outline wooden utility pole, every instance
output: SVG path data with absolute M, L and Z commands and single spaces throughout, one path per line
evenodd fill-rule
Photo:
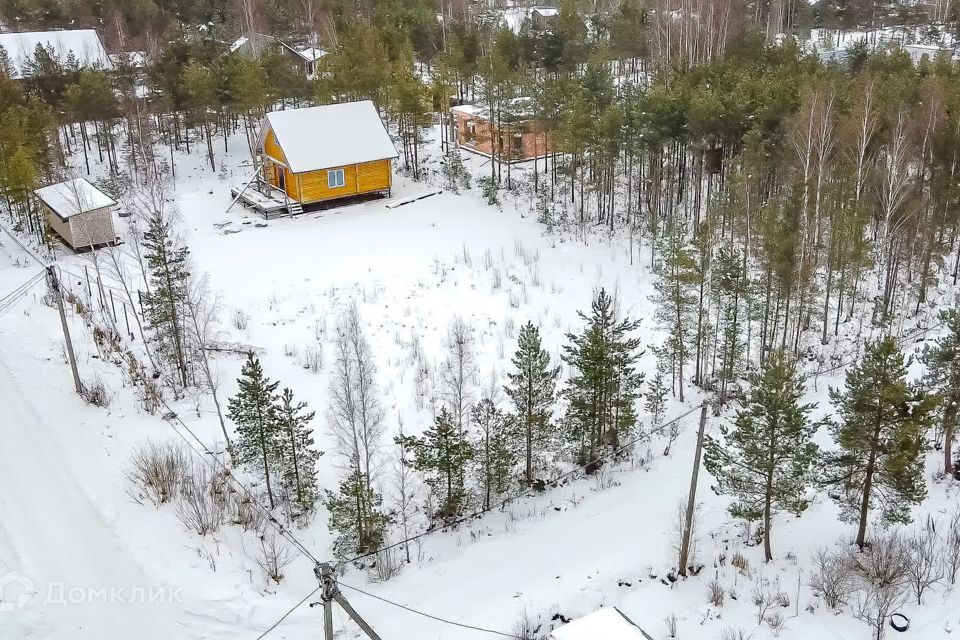
M 325 640 L 334 640 L 332 613 L 332 605 L 335 600 L 347 614 L 360 628 L 370 640 L 382 640 L 379 636 L 367 622 L 354 610 L 352 606 L 340 592 L 333 569 L 329 563 L 319 563 L 315 568 L 315 574 L 322 584 L 321 599 L 324 611 L 324 632 Z
M 695 510 L 696 492 L 697 487 L 708 407 L 706 402 L 703 402 L 701 410 L 697 442 L 689 492 L 679 559 L 679 574 L 687 578 L 687 566 L 689 558 L 689 551 Z
M 67 321 L 64 308 L 60 286 L 57 278 L 55 266 L 51 265 L 47 267 L 47 272 L 51 288 L 57 303 L 62 329 L 64 336 L 70 366 L 72 371 L 75 387 L 78 394 L 82 393 L 82 385 L 79 375 L 74 351 Z

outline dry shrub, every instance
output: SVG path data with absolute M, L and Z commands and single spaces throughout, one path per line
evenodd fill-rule
M 870 543 L 861 551 L 851 549 L 847 557 L 853 570 L 865 584 L 881 587 L 904 585 L 908 578 L 909 566 L 909 548 L 898 531 L 875 535 Z
M 397 575 L 398 575 L 403 565 L 403 561 L 398 552 L 398 548 L 388 546 L 376 552 L 374 565 L 371 567 L 369 572 L 371 580 L 375 582 L 385 582 Z
M 712 604 L 719 607 L 724 606 L 725 596 L 725 590 L 721 583 L 716 578 L 708 584 L 708 601 Z
M 225 521 L 229 507 L 229 496 L 222 477 L 215 473 L 211 473 L 206 465 L 194 464 L 190 472 L 184 479 L 176 508 L 178 518 L 188 529 L 202 536 L 216 532 Z
M 134 451 L 124 472 L 125 476 L 130 483 L 127 492 L 136 503 L 141 504 L 148 502 L 156 506 L 172 501 L 178 495 L 190 465 L 189 455 L 183 447 L 170 441 L 164 442 L 149 442 L 139 445 Z
M 94 377 L 92 380 L 81 382 L 80 395 L 88 404 L 104 408 L 110 406 L 111 398 L 102 380 L 98 377 Z
M 721 630 L 720 640 L 750 640 L 753 638 L 753 634 L 748 632 L 745 629 L 729 626 Z
M 294 555 L 286 542 L 272 532 L 264 532 L 259 538 L 260 545 L 253 560 L 261 569 L 266 577 L 278 584 L 284 579 L 283 569 L 293 561 Z
M 731 565 L 744 575 L 748 575 L 750 570 L 749 560 L 739 552 L 735 552 L 731 558 Z
M 835 610 L 845 604 L 856 587 L 849 558 L 846 553 L 832 552 L 825 548 L 819 548 L 812 558 L 812 573 L 809 584 L 815 594 L 822 598 L 825 604 L 831 609 Z

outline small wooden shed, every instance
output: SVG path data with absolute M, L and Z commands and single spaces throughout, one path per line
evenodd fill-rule
M 392 185 L 392 161 L 398 154 L 372 101 L 362 101 L 271 112 L 267 114 L 258 139 L 257 150 L 265 181 L 294 201 L 302 205 L 358 195 L 379 193 L 389 195 Z
M 113 209 L 116 203 L 112 198 L 98 189 L 84 178 L 77 178 L 38 189 L 34 192 L 44 211 L 48 228 L 61 238 L 67 245 L 75 250 L 89 250 L 115 244 L 117 240 L 113 217 Z

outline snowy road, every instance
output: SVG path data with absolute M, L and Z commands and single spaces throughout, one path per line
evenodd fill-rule
M 185 637 L 185 611 L 176 588 L 155 582 L 140 566 L 71 470 L 72 462 L 90 463 L 79 459 L 85 452 L 65 450 L 62 430 L 76 426 L 76 421 L 67 417 L 71 411 L 88 409 L 72 396 L 51 404 L 43 398 L 44 385 L 15 371 L 7 347 L 19 348 L 8 343 L 0 351 L 0 638 L 162 638 L 167 639 Z M 61 389 L 47 387 L 47 394 L 61 394 Z

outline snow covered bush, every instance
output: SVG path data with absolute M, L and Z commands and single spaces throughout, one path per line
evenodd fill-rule
M 724 605 L 725 597 L 725 589 L 718 579 L 713 579 L 708 585 L 708 599 L 709 603 L 719 607 Z
M 206 465 L 194 464 L 191 470 L 184 478 L 176 506 L 177 517 L 186 528 L 201 536 L 211 534 L 217 531 L 226 519 L 229 498 L 223 479 L 212 473 Z
M 265 577 L 279 584 L 284 577 L 283 572 L 284 568 L 292 562 L 295 556 L 286 542 L 272 532 L 264 532 L 259 538 L 259 547 L 252 559 L 264 573 Z
M 87 403 L 95 406 L 104 408 L 110 405 L 111 398 L 102 380 L 98 377 L 94 377 L 93 380 L 81 382 L 80 394 Z
M 135 448 L 124 474 L 130 485 L 127 491 L 131 498 L 140 505 L 149 502 L 156 506 L 172 501 L 179 493 L 190 463 L 189 455 L 181 445 L 169 441 L 161 443 L 149 442 L 140 445 Z
M 930 587 L 940 582 L 943 577 L 942 550 L 942 543 L 932 520 L 928 520 L 925 526 L 916 530 L 907 540 L 907 547 L 909 552 L 907 558 L 907 568 L 908 578 L 918 604 L 922 604 L 923 593 Z
M 249 314 L 242 309 L 239 308 L 234 310 L 232 321 L 234 327 L 239 330 L 243 331 L 247 329 L 249 321 Z
M 957 578 L 960 573 L 960 507 L 952 512 L 945 536 L 943 550 L 943 564 L 944 576 L 951 587 L 956 583 Z
M 834 552 L 822 547 L 816 551 L 811 561 L 812 574 L 810 580 L 809 585 L 817 596 L 821 597 L 828 607 L 835 610 L 847 602 L 856 585 L 853 579 L 850 562 L 846 554 Z
M 748 632 L 745 629 L 729 626 L 721 630 L 720 640 L 750 640 L 753 638 L 753 634 Z

